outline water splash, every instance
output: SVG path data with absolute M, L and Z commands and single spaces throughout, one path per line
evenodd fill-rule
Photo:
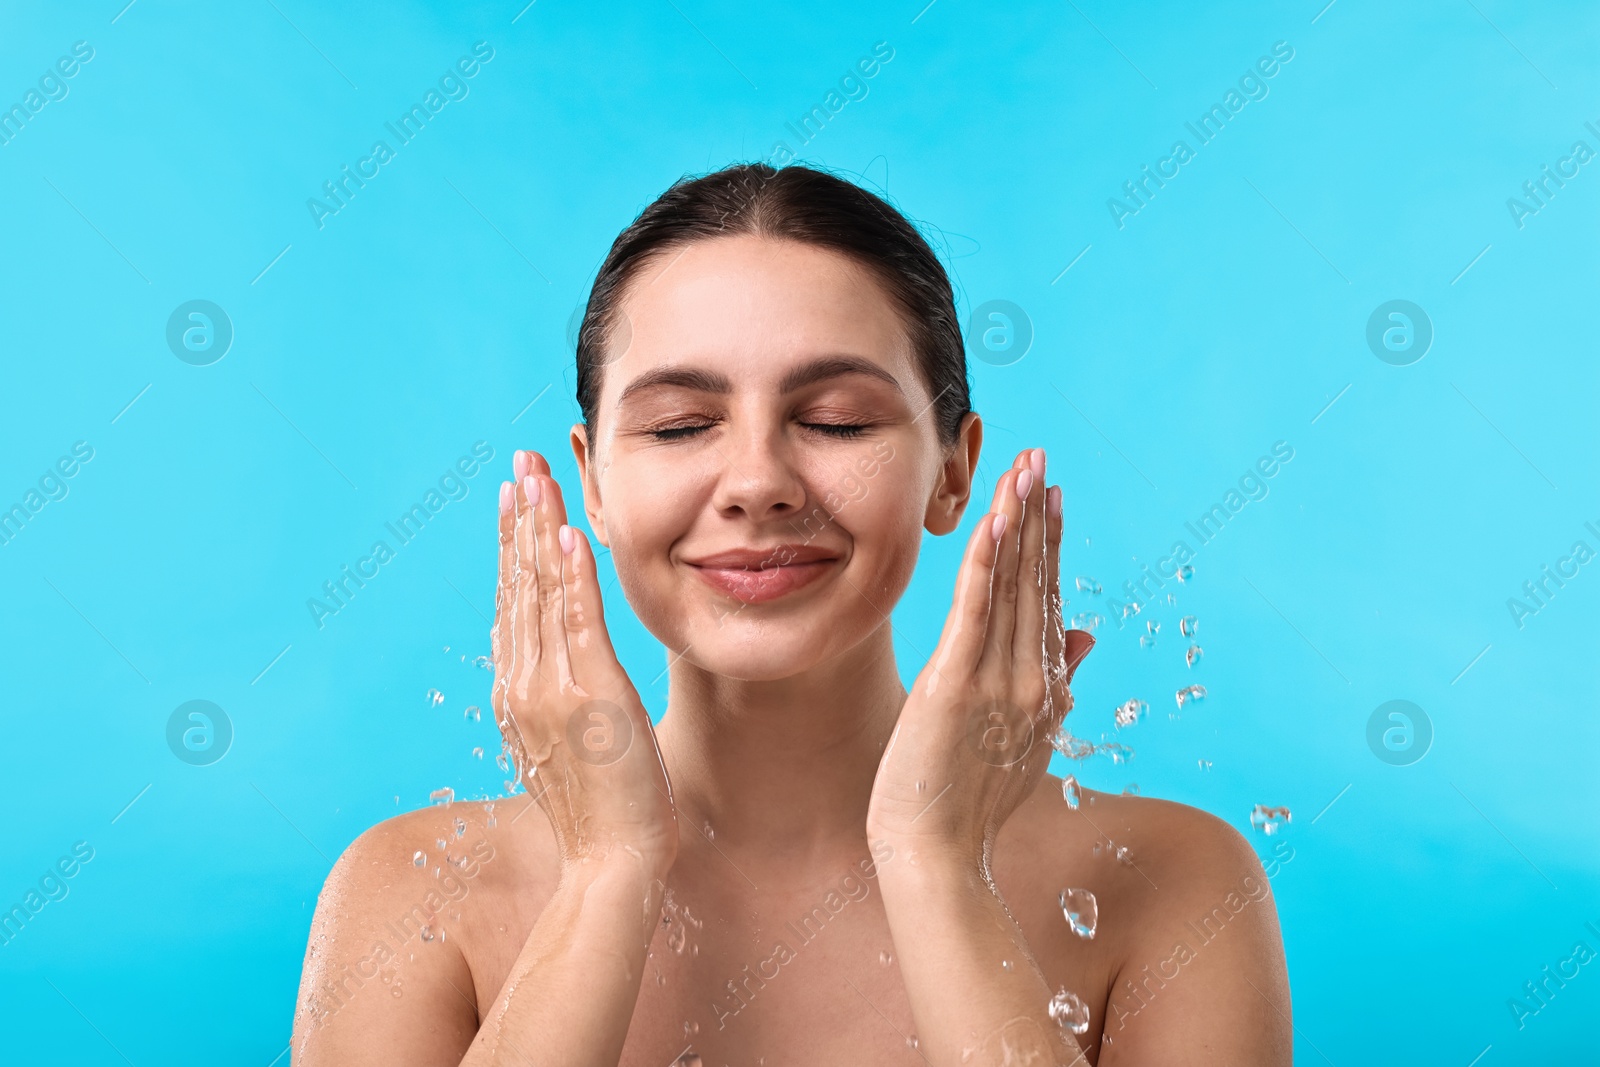
M 1196 661 L 1200 659 L 1203 655 L 1203 649 L 1198 644 L 1191 644 L 1187 650 L 1185 656 L 1187 666 L 1192 669 Z
M 436 804 L 442 802 L 447 806 L 454 801 L 454 792 L 453 788 L 447 786 L 430 793 L 430 801 Z
M 469 706 L 464 711 L 464 718 L 476 722 L 481 721 L 481 708 L 478 706 Z
M 1137 601 L 1131 601 L 1123 606 L 1122 616 L 1125 620 L 1135 615 L 1139 614 L 1141 607 Z
M 1192 685 L 1180 689 L 1175 693 L 1177 705 L 1180 709 L 1187 703 L 1199 702 L 1205 699 L 1207 693 L 1203 685 Z
M 1101 595 L 1103 591 L 1102 585 L 1092 578 L 1084 576 L 1078 576 L 1076 579 L 1076 591 L 1088 593 L 1092 595 Z
M 481 746 L 475 746 L 472 750 L 472 755 L 476 758 L 480 760 L 483 758 L 484 750 Z
M 1048 1005 L 1048 1010 L 1051 1018 L 1064 1028 L 1077 1035 L 1085 1034 L 1089 1028 L 1090 1014 L 1088 1006 L 1075 994 L 1063 988 L 1054 995 Z
M 1202 759 L 1198 759 L 1197 761 L 1200 771 L 1209 771 L 1213 765 L 1213 761 Z
M 1062 890 L 1058 898 L 1064 917 L 1074 934 L 1085 940 L 1092 940 L 1096 932 L 1098 921 L 1098 904 L 1094 893 L 1088 889 L 1070 887 Z
M 1128 783 L 1122 791 L 1122 795 L 1127 796 L 1136 796 L 1140 795 L 1140 788 L 1137 783 Z
M 1114 714 L 1116 728 L 1120 729 L 1137 723 L 1148 711 L 1147 703 L 1136 698 L 1132 698 L 1116 708 Z
M 1160 629 L 1161 623 L 1158 621 L 1153 619 L 1147 621 L 1147 631 L 1152 635 L 1158 634 Z
M 1189 615 L 1183 617 L 1180 621 L 1180 631 L 1183 636 L 1188 637 L 1193 637 L 1197 633 L 1198 625 L 1197 617 L 1193 615 Z
M 1081 630 L 1092 631 L 1099 627 L 1104 620 L 1098 613 L 1086 611 L 1076 614 L 1071 621 L 1071 628 Z
M 1075 810 L 1079 809 L 1081 802 L 1081 788 L 1075 776 L 1067 775 L 1063 782 L 1062 792 L 1069 809 Z
M 431 706 L 437 706 L 443 703 L 445 698 L 441 691 L 437 689 L 429 689 L 426 694 L 426 698 Z
M 458 839 L 465 834 L 467 827 L 466 823 L 462 818 L 458 817 L 454 820 L 454 827 L 455 835 Z
M 1257 804 L 1252 810 L 1250 818 L 1252 828 L 1269 836 L 1274 835 L 1283 824 L 1289 823 L 1292 819 L 1289 807 L 1273 807 Z
M 1140 635 L 1140 647 L 1147 650 L 1155 648 L 1156 642 L 1155 638 L 1149 634 Z
M 413 862 L 414 866 L 420 868 L 424 866 L 426 861 L 425 853 L 419 850 L 414 853 Z
M 478 656 L 473 661 L 475 666 L 485 670 L 493 671 L 494 667 L 491 657 L 487 656 Z

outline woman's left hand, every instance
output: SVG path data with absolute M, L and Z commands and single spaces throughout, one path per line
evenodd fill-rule
M 917 852 L 927 850 L 988 869 L 989 850 L 1000 827 L 1041 779 L 1053 751 L 1050 740 L 1071 705 L 1070 678 L 1095 641 L 1086 631 L 1064 630 L 1059 582 L 1059 550 L 1062 534 L 1061 487 L 1045 488 L 1043 448 L 1023 451 L 997 484 L 993 510 L 976 524 L 958 576 L 953 604 L 936 650 L 912 687 L 879 765 L 868 813 L 868 838 Z

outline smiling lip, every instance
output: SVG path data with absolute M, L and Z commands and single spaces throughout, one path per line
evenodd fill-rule
M 762 549 L 735 549 L 687 562 L 699 577 L 712 587 L 748 604 L 769 602 L 797 590 L 821 577 L 838 561 L 838 557 L 820 548 L 802 545 L 779 545 Z

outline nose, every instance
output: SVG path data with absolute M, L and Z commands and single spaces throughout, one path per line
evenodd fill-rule
M 717 446 L 724 463 L 713 497 L 713 503 L 720 514 L 742 513 L 756 521 L 792 516 L 803 508 L 807 497 L 806 485 L 794 463 L 791 447 L 779 429 L 750 425 L 732 434 L 726 434 Z

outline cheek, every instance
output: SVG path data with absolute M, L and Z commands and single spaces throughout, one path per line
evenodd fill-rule
M 919 555 L 926 501 L 917 493 L 919 486 L 886 480 L 877 484 L 870 483 L 861 499 L 849 503 L 840 512 L 838 518 L 849 534 L 853 545 L 852 567 L 861 575 L 857 583 L 865 592 L 870 583 L 874 603 L 884 606 L 896 601 L 909 584 Z

